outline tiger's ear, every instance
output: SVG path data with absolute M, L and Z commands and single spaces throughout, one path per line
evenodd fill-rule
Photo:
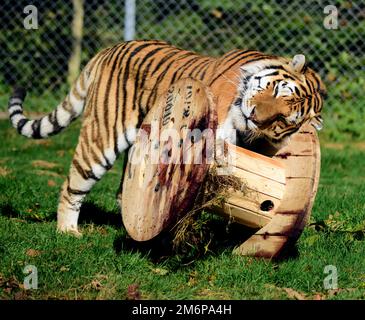
M 310 120 L 310 124 L 317 130 L 320 131 L 323 127 L 323 120 L 321 116 L 319 115 L 315 117 Z
M 295 71 L 302 74 L 305 69 L 305 56 L 302 54 L 297 54 L 299 55 L 295 55 L 290 63 L 290 64 Z

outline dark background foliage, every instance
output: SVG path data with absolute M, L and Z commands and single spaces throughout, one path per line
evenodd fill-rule
M 182 47 L 206 54 L 217 56 L 234 48 L 248 48 L 289 57 L 304 52 L 310 65 L 321 73 L 329 89 L 329 98 L 326 110 L 327 116 L 327 136 L 332 139 L 365 139 L 362 128 L 365 116 L 363 92 L 365 88 L 364 72 L 365 58 L 365 3 L 360 1 L 332 1 L 268 0 L 247 1 L 209 0 L 138 0 L 137 5 L 136 39 L 161 39 Z M 23 21 L 26 16 L 22 9 L 30 2 L 23 0 L 17 1 L 3 0 L 0 4 L 0 94 L 8 95 L 8 87 L 18 83 L 24 85 L 35 95 L 45 94 L 59 100 L 67 91 L 68 62 L 72 48 L 72 39 L 71 26 L 73 14 L 72 1 L 51 0 L 33 1 L 38 10 L 39 28 L 35 30 L 26 30 L 23 26 Z M 124 1 L 89 0 L 84 2 L 84 24 L 82 46 L 82 66 L 97 52 L 108 46 L 123 41 L 124 15 Z M 323 24 L 326 14 L 322 11 L 327 4 L 335 5 L 338 10 L 338 30 L 327 30 Z M 53 109 L 53 105 L 36 107 L 41 111 Z M 0 98 L 1 108 L 6 100 Z

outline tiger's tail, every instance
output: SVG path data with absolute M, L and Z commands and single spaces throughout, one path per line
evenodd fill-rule
M 88 72 L 84 69 L 63 101 L 49 114 L 39 119 L 33 120 L 26 118 L 23 113 L 23 104 L 26 94 L 26 89 L 19 87 L 14 88 L 12 96 L 10 97 L 8 107 L 9 117 L 13 127 L 22 135 L 30 138 L 39 139 L 46 138 L 56 134 L 65 128 L 83 112 L 85 100 L 88 88 L 90 82 L 88 78 Z

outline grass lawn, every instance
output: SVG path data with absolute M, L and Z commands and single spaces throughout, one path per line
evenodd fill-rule
M 225 224 L 218 218 L 214 221 L 220 225 L 220 237 L 212 233 L 212 241 L 206 247 L 206 251 L 195 256 L 193 251 L 187 258 L 176 254 L 167 254 L 153 246 L 136 247 L 127 237 L 121 223 L 121 219 L 115 198 L 122 172 L 122 161 L 118 161 L 114 168 L 98 183 L 88 197 L 81 214 L 81 229 L 84 235 L 80 239 L 55 233 L 56 212 L 60 187 L 67 173 L 78 136 L 79 122 L 75 123 L 63 133 L 49 140 L 35 141 L 19 136 L 7 121 L 0 121 L 1 142 L 0 147 L 0 299 L 131 299 L 140 297 L 144 299 L 365 299 L 365 166 L 361 165 L 365 156 L 364 145 L 323 144 L 322 149 L 322 168 L 320 184 L 311 219 L 311 226 L 307 227 L 297 245 L 297 253 L 281 263 L 231 255 L 232 246 L 238 241 L 238 227 L 225 228 Z M 24 267 L 30 264 L 37 267 L 39 284 L 37 290 L 23 290 Z M 338 290 L 326 290 L 322 282 L 326 276 L 323 269 L 328 265 L 335 265 L 338 271 Z

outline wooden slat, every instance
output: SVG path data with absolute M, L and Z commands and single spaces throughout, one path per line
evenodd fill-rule
M 224 201 L 228 204 L 231 204 L 241 208 L 246 209 L 252 212 L 260 213 L 262 212 L 272 217 L 280 206 L 281 200 L 256 192 L 252 192 L 248 191 L 244 196 L 238 192 L 234 192 Z M 274 209 L 269 211 L 262 211 L 260 208 L 261 203 L 268 200 L 272 201 L 274 205 Z
M 241 206 L 236 206 L 230 203 L 226 203 L 223 208 L 215 208 L 215 211 L 220 213 L 229 218 L 233 219 L 233 221 L 237 222 L 249 227 L 256 228 L 260 228 L 264 226 L 270 222 L 272 218 L 271 215 L 261 211 L 252 211 L 246 208 L 242 208 Z
M 280 252 L 284 247 L 287 242 L 288 238 L 285 236 L 275 235 L 275 236 L 255 234 L 248 239 L 244 244 L 234 249 L 233 252 L 235 254 L 249 256 L 261 257 L 266 258 L 273 258 L 273 253 Z
M 232 155 L 233 166 L 250 172 L 279 182 L 285 184 L 285 167 L 279 160 L 273 159 L 251 151 L 241 148 L 235 147 L 237 146 L 228 145 L 229 151 Z
M 291 156 L 286 159 L 283 159 L 283 163 L 285 163 L 286 167 L 286 174 L 288 179 L 293 178 L 313 178 L 313 174 L 312 170 L 308 170 L 311 165 L 313 165 L 308 163 L 308 158 L 307 156 L 301 157 L 303 156 L 297 156 L 293 157 Z
M 239 168 L 234 168 L 232 174 L 237 177 L 242 179 L 242 180 L 249 189 L 255 190 L 273 197 L 280 200 L 283 196 L 285 191 L 285 184 L 261 176 Z

